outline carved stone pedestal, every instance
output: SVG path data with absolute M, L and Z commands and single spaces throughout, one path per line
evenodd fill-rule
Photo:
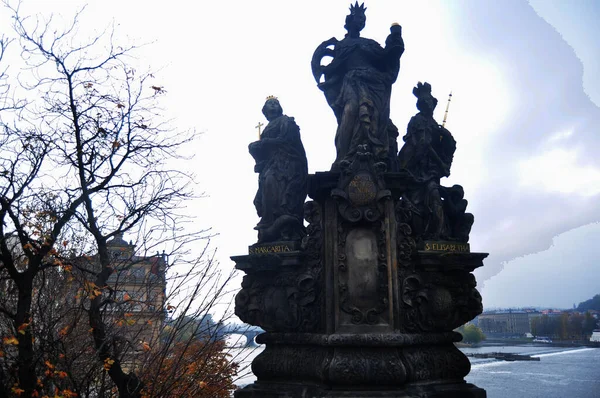
M 256 341 L 267 345 L 265 349 L 254 361 L 252 367 L 254 373 L 261 381 L 299 380 L 325 384 L 333 388 L 342 388 L 346 386 L 366 386 L 371 385 L 397 387 L 410 383 L 444 379 L 461 380 L 470 370 L 469 360 L 452 344 L 461 338 L 459 334 L 451 332 L 432 334 L 334 334 L 266 333 L 259 336 Z
M 445 243 L 424 245 L 413 233 L 410 213 L 403 194 L 412 188 L 410 177 L 399 173 L 380 174 L 367 156 L 348 167 L 344 173 L 320 173 L 309 176 L 309 194 L 315 201 L 305 203 L 305 217 L 308 223 L 307 234 L 298 251 L 261 252 L 232 258 L 238 268 L 246 273 L 240 293 L 236 296 L 236 314 L 245 322 L 262 327 L 267 333 L 257 336 L 257 342 L 265 345 L 265 350 L 253 360 L 252 368 L 258 382 L 236 392 L 237 397 L 485 397 L 485 391 L 463 381 L 470 370 L 470 361 L 454 344 L 462 338 L 454 329 L 470 320 L 483 310 L 472 271 L 481 265 L 486 253 L 470 253 L 466 244 Z
M 462 378 L 470 371 L 469 361 L 452 343 L 461 339 L 454 333 L 447 333 L 426 335 L 388 334 L 340 334 L 326 335 L 320 334 L 266 333 L 257 338 L 258 342 L 266 344 L 266 349 L 253 361 L 252 368 L 259 381 L 236 392 L 236 398 L 257 397 L 287 397 L 291 398 L 318 397 L 437 397 L 441 398 L 460 397 L 485 398 L 485 391 L 465 382 Z
M 463 381 L 456 382 L 436 382 L 408 385 L 399 389 L 381 389 L 372 386 L 362 390 L 358 388 L 349 390 L 337 389 L 329 389 L 325 386 L 306 383 L 278 383 L 258 382 L 235 392 L 235 398 L 312 398 L 316 397 L 357 398 L 486 398 L 486 391 L 474 385 Z

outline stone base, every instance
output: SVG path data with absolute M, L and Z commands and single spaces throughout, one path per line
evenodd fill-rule
M 460 341 L 460 335 L 453 332 L 448 333 L 414 334 L 391 333 L 387 334 L 353 334 L 265 333 L 257 336 L 257 342 L 266 345 L 265 350 L 253 360 L 252 369 L 260 383 L 294 383 L 323 385 L 330 389 L 343 390 L 347 388 L 369 389 L 373 386 L 383 389 L 400 389 L 407 385 L 432 381 L 443 382 L 462 380 L 469 373 L 470 363 L 467 357 L 454 346 L 454 342 Z
M 443 382 L 418 383 L 406 385 L 399 389 L 377 389 L 373 386 L 367 387 L 356 386 L 351 389 L 332 389 L 325 386 L 302 383 L 269 383 L 257 382 L 235 392 L 235 398 L 324 398 L 328 397 L 349 398 L 353 397 L 360 398 L 457 398 L 486 398 L 486 391 L 472 384 L 461 381 L 454 382 Z
M 461 338 L 456 332 L 446 333 L 412 334 L 391 333 L 387 334 L 322 334 L 300 333 L 265 333 L 258 336 L 257 341 L 266 345 L 265 350 L 253 360 L 252 369 L 259 380 L 235 393 L 236 398 L 264 398 L 362 397 L 443 398 L 486 398 L 486 391 L 463 381 L 470 369 L 469 359 L 453 345 Z

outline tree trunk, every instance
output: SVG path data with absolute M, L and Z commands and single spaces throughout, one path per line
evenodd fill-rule
M 93 298 L 91 301 L 89 313 L 89 323 L 91 327 L 95 345 L 100 360 L 105 361 L 108 359 L 114 361 L 110 366 L 108 373 L 118 389 L 120 398 L 140 398 L 143 385 L 140 379 L 132 372 L 125 374 L 121 366 L 120 361 L 111 348 L 113 342 L 109 340 L 106 331 L 106 326 L 102 318 L 101 303 L 102 305 L 102 294 Z M 105 244 L 99 244 L 99 255 L 102 268 L 95 281 L 96 286 L 106 286 L 109 277 L 112 271 L 108 254 Z
M 17 283 L 18 291 L 17 311 L 14 321 L 14 327 L 17 332 L 16 336 L 18 340 L 18 368 L 19 388 L 24 389 L 23 396 L 31 396 L 31 394 L 36 388 L 37 380 L 35 367 L 34 354 L 33 337 L 31 333 L 31 324 L 23 328 L 22 325 L 31 323 L 31 312 L 33 285 L 33 281 L 29 274 L 22 274 L 23 278 Z

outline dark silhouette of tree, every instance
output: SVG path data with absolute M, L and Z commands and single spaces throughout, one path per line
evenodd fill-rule
M 590 310 L 600 311 L 600 294 L 599 294 L 597 295 L 596 295 L 592 298 L 583 302 L 579 303 L 577 307 L 577 311 L 584 312 Z
M 52 19 L 22 16 L 19 9 L 6 2 L 11 13 L 21 64 L 18 79 L 8 82 L 4 71 L 0 77 L 3 88 L 14 86 L 15 90 L 2 90 L 0 109 L 0 323 L 3 338 L 0 362 L 0 393 L 39 397 L 59 391 L 64 396 L 106 396 L 116 390 L 121 397 L 170 396 L 171 391 L 162 387 L 158 396 L 142 382 L 168 362 L 174 372 L 180 371 L 172 355 L 192 360 L 210 362 L 215 354 L 229 378 L 235 373 L 235 365 L 223 354 L 224 344 L 209 334 L 199 344 L 195 334 L 178 338 L 178 328 L 157 333 L 164 339 L 142 342 L 136 367 L 125 364 L 136 342 L 120 333 L 127 324 L 115 314 L 128 315 L 122 308 L 133 300 L 121 297 L 113 278 L 136 257 L 117 258 L 109 242 L 126 234 L 134 239 L 142 258 L 161 249 L 168 260 L 164 271 L 169 285 L 157 314 L 171 311 L 183 319 L 206 317 L 226 291 L 231 274 L 222 274 L 202 241 L 209 236 L 206 230 L 189 232 L 185 227 L 192 221 L 179 211 L 185 201 L 193 198 L 192 176 L 170 165 L 181 158 L 180 149 L 195 139 L 195 133 L 172 130 L 162 117 L 159 102 L 165 91 L 151 73 L 138 72 L 128 64 L 137 47 L 117 44 L 114 28 L 88 39 L 78 32 L 79 12 L 65 29 L 55 25 Z M 0 38 L 0 60 L 4 57 L 9 39 Z M 220 388 L 229 391 L 233 384 L 225 383 Z M 205 249 L 191 253 L 190 247 Z
M 473 324 L 469 323 L 460 327 L 456 330 L 463 336 L 463 343 L 475 344 L 485 340 L 486 336 L 480 328 Z
M 533 335 L 538 336 L 550 337 L 556 339 L 566 340 L 571 339 L 583 340 L 589 337 L 596 325 L 596 321 L 589 312 L 582 314 L 574 312 L 564 312 L 557 316 L 549 316 L 545 314 L 539 317 L 532 319 L 531 328 Z
M 590 312 L 586 312 L 584 316 L 583 324 L 582 329 L 582 333 L 586 336 L 590 336 L 597 327 L 597 320 L 593 318 L 593 317 Z
M 181 342 L 175 344 L 169 356 L 162 361 L 153 362 L 156 368 L 146 374 L 156 374 L 158 377 L 148 377 L 144 379 L 145 386 L 142 392 L 142 397 L 157 396 L 198 397 L 213 398 L 228 398 L 235 387 L 232 380 L 237 371 L 237 366 L 229 364 L 223 341 L 211 342 L 196 340 L 188 344 Z

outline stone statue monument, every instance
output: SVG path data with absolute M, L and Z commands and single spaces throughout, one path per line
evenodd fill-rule
M 432 96 L 430 83 L 420 83 L 413 89 L 413 93 L 417 98 L 417 106 L 419 113 L 412 117 L 408 125 L 407 132 L 403 139 L 405 143 L 398 156 L 398 167 L 402 170 L 408 172 L 413 180 L 417 183 L 415 189 L 408 190 L 403 197 L 403 205 L 413 210 L 413 215 L 410 223 L 412 228 L 422 240 L 437 240 L 444 239 L 468 242 L 468 235 L 474 218 L 470 213 L 465 213 L 467 201 L 463 199 L 464 191 L 460 185 L 456 185 L 451 188 L 447 188 L 440 185 L 440 178 L 450 176 L 450 169 L 456 147 L 456 142 L 449 131 L 437 123 L 433 117 L 433 112 L 437 104 L 437 99 Z
M 307 176 L 308 172 L 306 155 L 300 136 L 299 128 L 295 122 L 294 118 L 285 115 L 277 98 L 270 97 L 266 100 L 262 111 L 269 122 L 257 141 L 249 144 L 249 151 L 256 161 L 255 171 L 259 173 L 259 186 L 254 201 L 258 216 L 262 218 L 255 228 L 258 232 L 258 243 L 282 241 L 300 241 L 305 234 L 303 224 L 303 206 L 306 195 Z
M 457 144 L 449 131 L 436 123 L 432 115 L 437 102 L 428 83 L 418 84 L 413 91 L 420 112 L 411 119 L 399 154 L 397 147 L 398 128 L 390 120 L 389 94 L 399 72 L 399 60 L 404 48 L 400 26 L 394 25 L 383 49 L 374 41 L 358 37 L 365 23 L 365 7 L 355 2 L 346 21 L 347 36 L 342 40 L 331 39 L 318 46 L 312 61 L 312 70 L 338 121 L 335 143 L 338 154 L 331 171 L 307 175 L 306 160 L 295 120 L 284 115 L 277 101 L 269 98 L 263 110 L 269 123 L 258 141 L 249 145 L 259 175 L 259 189 L 254 202 L 260 217 L 258 243 L 249 247 L 249 253 L 231 258 L 245 275 L 235 302 L 235 312 L 241 320 L 266 330 L 256 340 L 266 347 L 251 364 L 258 381 L 235 392 L 236 398 L 381 397 L 427 398 L 486 397 L 486 391 L 464 381 L 470 369 L 470 361 L 454 344 L 462 339 L 454 330 L 483 311 L 473 272 L 488 254 L 471 252 L 468 240 L 474 215 L 466 213 L 467 203 L 462 186 L 444 187 L 440 181 L 449 174 Z M 334 58 L 328 66 L 320 66 L 321 58 L 328 55 Z
M 393 25 L 384 49 L 374 40 L 360 37 L 360 31 L 364 28 L 366 20 L 364 3 L 359 6 L 357 2 L 350 7 L 350 13 L 346 18 L 345 28 L 348 32 L 342 41 L 332 38 L 320 44 L 315 51 L 312 60 L 312 70 L 319 87 L 324 93 L 327 101 L 336 116 L 338 126 L 335 137 L 335 143 L 337 154 L 332 170 L 338 169 L 341 165 L 350 163 L 359 145 L 367 145 L 374 155 L 377 162 L 388 163 L 389 144 L 388 139 L 391 87 L 398 75 L 400 66 L 400 58 L 405 49 L 399 24 Z M 321 59 L 326 56 L 333 57 L 327 66 L 321 66 Z

